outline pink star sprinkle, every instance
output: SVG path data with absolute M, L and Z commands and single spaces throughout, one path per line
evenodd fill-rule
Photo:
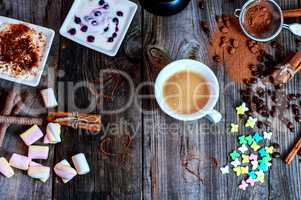
M 254 186 L 256 182 L 257 181 L 251 178 L 249 178 L 245 181 L 248 183 L 252 186 Z
M 247 190 L 245 189 L 249 186 L 248 185 L 245 180 L 242 180 L 241 184 L 239 185 L 239 189 L 243 190 Z
M 249 157 L 249 159 L 254 161 L 257 160 L 258 156 L 257 155 L 252 153 Z

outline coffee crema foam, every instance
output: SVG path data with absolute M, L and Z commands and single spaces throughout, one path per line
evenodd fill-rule
M 200 74 L 196 72 L 189 70 L 185 70 L 176 73 L 170 76 L 165 82 L 163 88 L 163 94 L 165 102 L 169 105 L 171 109 L 180 114 L 192 114 L 199 111 L 206 106 L 209 100 L 210 94 L 210 90 L 208 81 Z

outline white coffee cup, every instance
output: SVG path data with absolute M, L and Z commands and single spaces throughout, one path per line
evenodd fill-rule
M 204 64 L 194 60 L 188 59 L 184 59 L 173 62 L 169 64 L 161 70 L 155 82 L 155 97 L 161 109 L 168 115 L 176 119 L 183 121 L 191 121 L 196 120 L 202 118 L 206 116 L 209 120 L 215 123 L 219 122 L 222 118 L 222 115 L 218 111 L 214 110 L 214 108 L 218 100 L 219 96 L 219 86 L 218 81 L 214 73 L 209 67 Z M 207 103 L 203 108 L 196 112 L 191 114 L 181 114 L 174 111 L 166 102 L 163 94 L 163 90 L 165 82 L 173 75 L 178 72 L 187 71 L 187 70 L 192 71 L 199 74 L 207 80 L 210 91 L 209 99 Z

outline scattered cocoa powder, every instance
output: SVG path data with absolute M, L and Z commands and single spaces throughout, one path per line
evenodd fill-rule
M 211 34 L 210 41 L 209 50 L 208 48 L 209 54 L 214 61 L 218 63 L 222 62 L 225 66 L 226 73 L 228 74 L 229 78 L 237 83 L 242 83 L 244 79 L 250 79 L 252 76 L 251 70 L 249 68 L 250 65 L 256 65 L 259 63 L 258 59 L 261 55 L 263 51 L 268 44 L 264 43 L 259 43 L 251 40 L 246 36 L 245 36 L 240 27 L 238 20 L 234 18 L 226 16 L 217 16 L 216 20 L 218 26 L 218 30 Z

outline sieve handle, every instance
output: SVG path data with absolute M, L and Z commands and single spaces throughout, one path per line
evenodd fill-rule
M 283 11 L 283 17 L 286 18 L 301 17 L 301 8 L 297 8 L 299 9 L 284 10 Z
M 239 18 L 240 17 L 241 9 L 235 9 L 234 14 L 235 17 Z

